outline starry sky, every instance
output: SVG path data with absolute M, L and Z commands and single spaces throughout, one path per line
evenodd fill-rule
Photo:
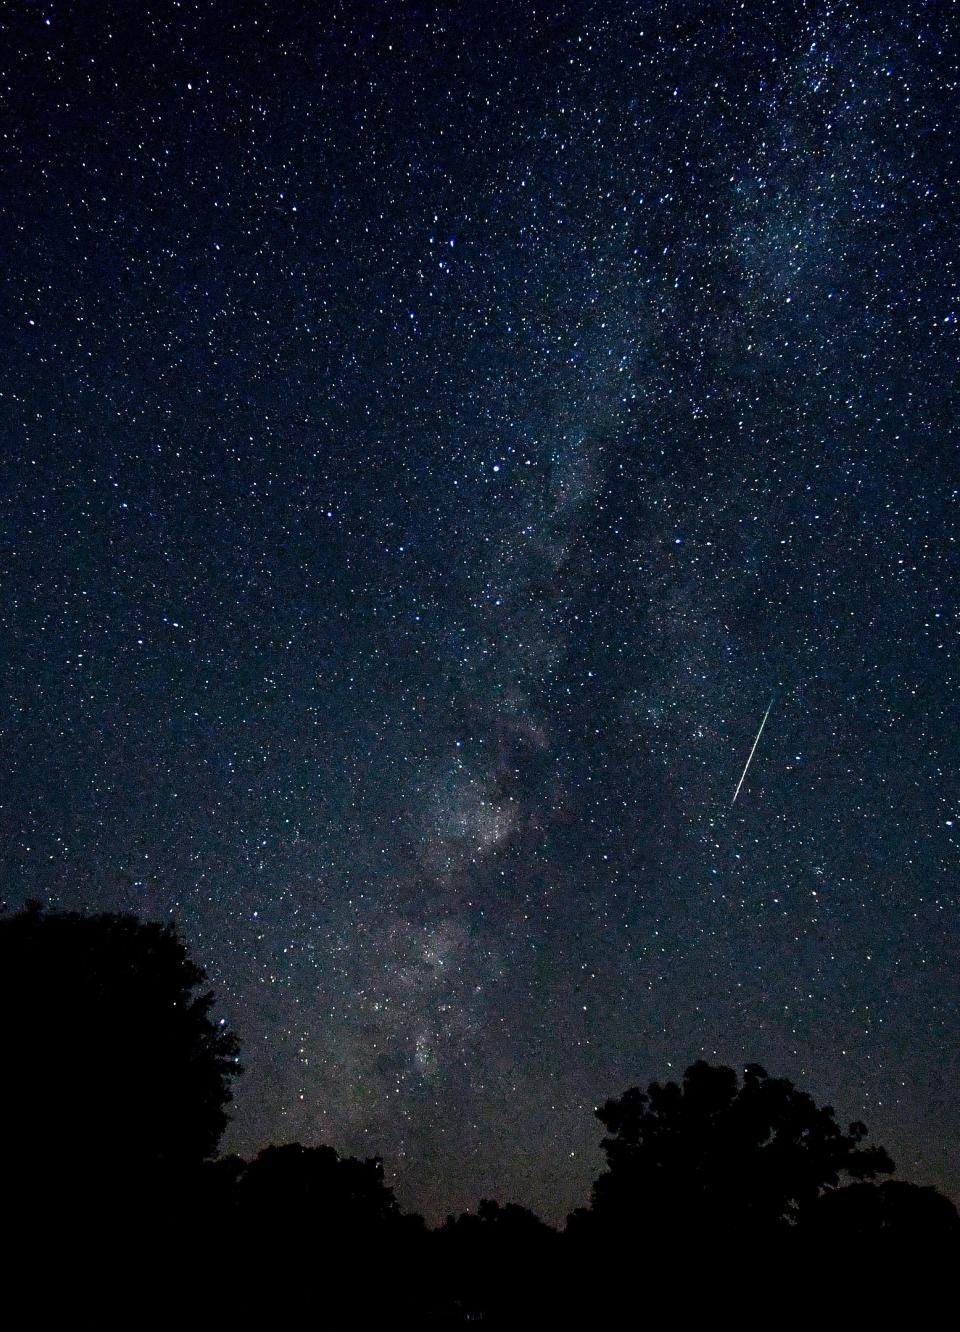
M 402 1203 L 435 1219 L 489 1195 L 530 1205 L 553 1222 L 584 1200 L 601 1162 L 593 1106 L 630 1085 L 677 1074 L 693 1059 L 762 1063 L 869 1126 L 908 1177 L 960 1196 L 957 748 L 958 92 L 956 13 L 949 3 L 746 0 L 271 4 L 12 0 L 0 12 L 0 653 L 0 852 L 5 900 L 176 918 L 244 1047 L 228 1150 L 294 1140 L 385 1157 Z M 735 805 L 734 789 L 769 704 L 768 721 Z

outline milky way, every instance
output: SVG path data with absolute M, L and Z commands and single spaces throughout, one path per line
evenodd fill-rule
M 908 1177 L 958 1193 L 956 531 L 958 382 L 957 35 L 949 4 L 455 4 L 246 4 L 7 6 L 0 18 L 2 237 L 2 845 L 5 899 L 176 917 L 242 1042 L 245 1069 L 225 1147 L 242 1151 L 294 1139 L 385 1157 L 403 1203 L 436 1217 L 490 1194 L 534 1206 L 553 1221 L 584 1200 L 599 1163 L 593 1105 L 630 1085 L 678 1072 L 692 1057 L 761 1063 L 870 1125 Z M 729 802 L 764 709 L 777 700 L 734 807 Z

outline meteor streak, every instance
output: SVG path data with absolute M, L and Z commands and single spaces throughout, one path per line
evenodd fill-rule
M 731 802 L 731 808 L 735 803 L 746 776 L 768 717 L 773 706 L 774 698 L 772 697 L 762 720 L 757 734 Z

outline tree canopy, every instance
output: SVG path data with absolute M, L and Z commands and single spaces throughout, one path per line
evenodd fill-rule
M 48 912 L 35 905 L 0 919 L 0 1013 L 7 1090 L 0 1104 L 0 1129 L 8 1153 L 16 1153 L 16 1172 L 34 1192 L 44 1177 L 49 1185 L 96 1181 L 100 1191 L 122 1179 L 164 1176 L 170 1179 L 198 1165 L 214 1152 L 226 1123 L 231 1081 L 239 1072 L 237 1039 L 210 1015 L 213 995 L 203 988 L 206 973 L 191 960 L 173 925 L 145 922 L 131 915 Z
M 688 1241 L 738 1233 L 769 1236 L 803 1219 L 824 1191 L 835 1190 L 844 1179 L 865 1180 L 893 1171 L 893 1163 L 883 1148 L 861 1146 L 867 1128 L 854 1122 L 844 1132 L 830 1107 L 821 1107 L 786 1079 L 771 1078 L 758 1064 L 748 1065 L 741 1082 L 733 1069 L 699 1061 L 687 1069 L 681 1082 L 652 1083 L 645 1093 L 634 1087 L 595 1112 L 609 1134 L 602 1141 L 608 1168 L 594 1184 L 590 1211 L 574 1214 L 573 1229 L 596 1226 L 626 1234 L 640 1230 L 663 1237 L 682 1234 Z
M 812 1236 L 844 1245 L 860 1241 L 892 1241 L 901 1246 L 936 1245 L 946 1240 L 960 1243 L 960 1217 L 954 1204 L 935 1188 L 896 1180 L 887 1180 L 878 1185 L 860 1183 L 823 1193 L 805 1221 Z
M 72 1245 L 89 1216 L 94 1237 L 114 1239 L 181 1234 L 190 1253 L 219 1249 L 223 1264 L 239 1259 L 281 1270 L 321 1265 L 328 1288 L 344 1284 L 365 1318 L 430 1307 L 462 1321 L 484 1313 L 503 1319 L 596 1321 L 598 1308 L 632 1307 L 638 1253 L 667 1290 L 666 1264 L 650 1265 L 667 1247 L 684 1272 L 718 1254 L 726 1262 L 733 1244 L 754 1268 L 758 1248 L 796 1259 L 807 1240 L 822 1253 L 840 1253 L 856 1243 L 957 1248 L 960 1223 L 954 1203 L 932 1188 L 875 1179 L 894 1171 L 885 1149 L 866 1145 L 864 1124 L 839 1125 L 832 1109 L 753 1063 L 742 1072 L 697 1061 L 680 1080 L 630 1089 L 598 1108 L 607 1167 L 593 1185 L 590 1206 L 573 1213 L 562 1236 L 522 1206 L 488 1200 L 430 1232 L 420 1216 L 402 1213 L 379 1158 L 355 1159 L 326 1146 L 270 1145 L 248 1162 L 236 1156 L 214 1159 L 238 1067 L 236 1038 L 210 1015 L 213 998 L 174 927 L 117 914 L 87 916 L 32 907 L 0 919 L 0 1019 L 7 1086 L 0 1104 L 6 1213 L 43 1225 L 46 1237 L 53 1217 Z
M 400 1211 L 391 1188 L 385 1183 L 383 1161 L 378 1157 L 362 1159 L 341 1156 L 330 1146 L 309 1147 L 294 1143 L 263 1148 L 250 1163 L 239 1162 L 234 1187 L 235 1211 L 246 1221 L 264 1220 L 273 1230 L 309 1232 L 312 1236 L 354 1236 L 383 1232 L 400 1219 Z

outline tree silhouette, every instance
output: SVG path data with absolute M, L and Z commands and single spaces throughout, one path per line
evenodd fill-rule
M 359 1159 L 341 1156 L 330 1146 L 309 1147 L 294 1143 L 262 1149 L 250 1163 L 231 1156 L 205 1166 L 205 1209 L 214 1245 L 225 1269 L 239 1262 L 246 1269 L 272 1273 L 283 1282 L 309 1271 L 329 1313 L 341 1299 L 348 1303 L 343 1320 L 372 1325 L 420 1307 L 423 1299 L 427 1235 L 422 1216 L 401 1214 L 379 1158 Z
M 0 1016 L 6 1089 L 0 1105 L 0 1129 L 8 1162 L 5 1180 L 7 1198 L 33 1210 L 51 1208 L 60 1216 L 72 1206 L 104 1210 L 180 1185 L 214 1151 L 224 1127 L 231 1080 L 239 1071 L 236 1037 L 210 1019 L 212 995 L 201 989 L 206 974 L 191 961 L 173 926 L 144 922 L 131 915 L 45 912 L 35 903 L 19 913 L 0 918 Z
M 308 1147 L 295 1143 L 262 1149 L 253 1161 L 239 1170 L 235 1194 L 237 1211 L 247 1220 L 264 1222 L 275 1235 L 278 1230 L 324 1240 L 376 1236 L 396 1227 L 402 1216 L 392 1190 L 385 1182 L 381 1158 L 359 1159 L 341 1156 L 330 1146 Z
M 470 1248 L 481 1248 L 489 1252 L 516 1247 L 533 1248 L 537 1246 L 547 1247 L 555 1237 L 555 1232 L 530 1210 L 517 1204 L 509 1203 L 502 1205 L 494 1200 L 482 1199 L 476 1213 L 464 1213 L 457 1217 L 449 1216 L 440 1231 L 455 1244 Z
M 609 1134 L 602 1142 L 609 1169 L 594 1184 L 590 1209 L 574 1213 L 567 1225 L 572 1237 L 611 1232 L 624 1240 L 639 1234 L 657 1244 L 676 1242 L 707 1246 L 750 1239 L 770 1241 L 803 1218 L 824 1192 L 836 1189 L 844 1176 L 860 1181 L 893 1171 L 893 1163 L 882 1148 L 860 1146 L 867 1129 L 856 1122 L 845 1132 L 837 1125 L 832 1108 L 819 1106 L 785 1079 L 770 1078 L 759 1065 L 748 1065 L 741 1083 L 732 1069 L 699 1061 L 687 1069 L 682 1082 L 652 1083 L 645 1094 L 634 1087 L 595 1112 Z
M 506 1316 L 530 1318 L 543 1311 L 548 1298 L 550 1270 L 556 1258 L 559 1235 L 531 1211 L 514 1203 L 503 1204 L 484 1198 L 475 1212 L 448 1218 L 436 1235 L 436 1267 L 442 1278 L 437 1287 L 445 1293 L 452 1309 L 458 1308 L 463 1319 L 472 1311 L 495 1320 Z
M 239 1071 L 236 1038 L 209 1016 L 213 998 L 172 925 L 145 922 L 129 915 L 46 912 L 35 904 L 12 916 L 0 916 L 0 1018 L 5 1086 L 0 1108 L 4 1216 L 38 1257 L 38 1272 L 50 1260 L 50 1238 L 111 1240 L 114 1258 L 127 1238 L 156 1264 L 170 1247 L 142 1241 L 178 1235 L 194 1280 L 204 1279 L 238 1261 L 276 1272 L 321 1271 L 328 1304 L 341 1289 L 361 1322 L 428 1314 L 451 1326 L 481 1316 L 497 1325 L 588 1325 L 636 1310 L 638 1255 L 666 1293 L 677 1288 L 668 1271 L 685 1280 L 695 1254 L 702 1274 L 712 1254 L 728 1273 L 734 1249 L 748 1266 L 756 1289 L 757 1254 L 844 1259 L 851 1246 L 891 1244 L 891 1250 L 958 1248 L 960 1223 L 955 1206 L 935 1190 L 898 1182 L 869 1183 L 894 1168 L 883 1148 L 864 1146 L 865 1125 L 838 1126 L 833 1110 L 753 1064 L 743 1073 L 698 1061 L 676 1082 L 633 1088 L 597 1109 L 608 1167 L 593 1185 L 590 1207 L 573 1213 L 562 1237 L 524 1207 L 489 1200 L 429 1233 L 421 1217 L 402 1214 L 378 1156 L 361 1161 L 326 1146 L 270 1146 L 248 1162 L 236 1156 L 212 1159 L 226 1121 L 231 1081 Z
M 847 1245 L 860 1241 L 885 1240 L 895 1242 L 899 1248 L 950 1242 L 955 1246 L 960 1240 L 960 1217 L 954 1204 L 934 1187 L 922 1187 L 903 1181 L 886 1181 L 878 1185 L 858 1183 L 823 1194 L 805 1219 L 805 1230 L 814 1238 Z

